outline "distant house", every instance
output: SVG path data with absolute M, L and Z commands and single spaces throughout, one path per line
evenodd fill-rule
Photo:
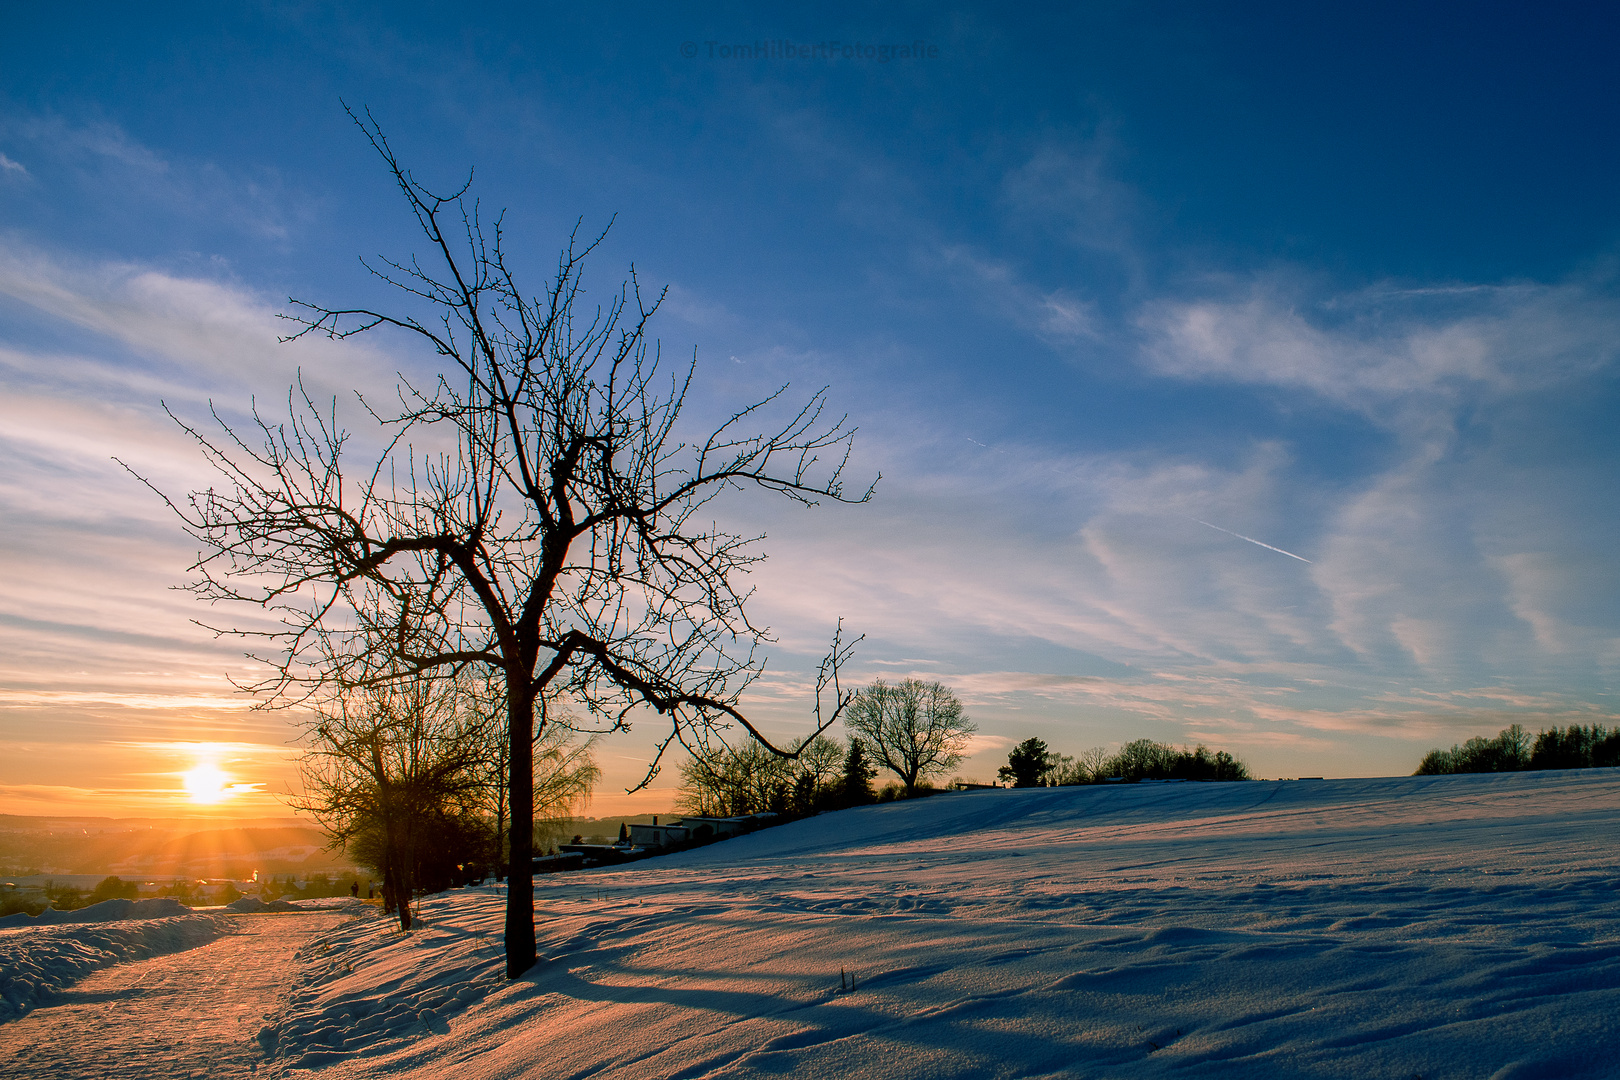
M 573 854 L 582 858 L 584 866 L 617 864 L 636 860 L 649 855 L 648 850 L 642 847 L 613 844 L 579 844 L 558 844 L 559 859 L 566 854 Z
M 691 838 L 691 830 L 685 825 L 631 824 L 627 826 L 632 846 L 657 849 L 675 846 L 688 842 Z
M 723 838 L 749 832 L 772 823 L 779 815 L 772 812 L 763 812 L 758 814 L 730 817 L 683 817 L 680 825 L 688 830 L 692 840 L 701 841 Z

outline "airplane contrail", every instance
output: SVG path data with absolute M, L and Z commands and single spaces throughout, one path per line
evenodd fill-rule
M 1285 550 L 1244 535 L 1232 531 L 1194 517 L 1195 522 L 1278 553 L 1308 564 L 1312 564 L 1312 561 Z

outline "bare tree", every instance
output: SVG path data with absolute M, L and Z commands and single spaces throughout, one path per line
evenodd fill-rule
M 841 776 L 846 750 L 841 744 L 823 735 L 797 741 L 792 747 L 797 753 L 797 775 L 810 783 L 814 789 L 818 790 L 831 784 Z
M 572 819 L 581 806 L 589 802 L 592 791 L 601 778 L 601 770 L 596 764 L 593 752 L 597 739 L 596 735 L 582 740 L 576 731 L 560 722 L 548 721 L 533 741 L 535 825 L 553 827 Z
M 296 333 L 344 338 L 382 327 L 434 349 L 446 370 L 426 388 L 402 377 L 396 406 L 363 403 L 389 440 L 378 456 L 351 470 L 337 413 L 295 386 L 285 422 L 254 416 L 255 431 L 239 434 L 215 413 L 222 438 L 181 422 L 220 474 L 220 484 L 172 504 L 202 547 L 193 588 L 206 601 L 258 604 L 282 620 L 262 655 L 274 668 L 258 689 L 270 705 L 294 703 L 315 686 L 358 687 L 476 664 L 495 670 L 505 687 L 511 820 L 506 944 L 508 976 L 518 978 L 536 959 L 531 874 L 536 704 L 552 694 L 569 697 L 610 730 L 627 727 L 633 709 L 650 708 L 668 724 L 645 779 L 651 779 L 671 742 L 703 746 L 714 729 L 734 722 L 768 745 L 740 708 L 740 694 L 758 673 L 768 630 L 749 621 L 738 575 L 762 558 L 752 537 L 730 533 L 698 516 L 727 489 L 762 489 L 810 506 L 821 498 L 864 502 L 871 487 L 846 495 L 842 480 L 852 433 L 842 420 L 824 421 L 824 391 L 797 407 L 784 405 L 784 390 L 736 412 L 705 436 L 686 442 L 678 432 L 694 366 L 664 370 L 646 328 L 661 299 L 646 302 L 633 274 L 604 307 L 582 311 L 581 265 L 599 241 L 568 245 L 543 296 L 522 292 L 504 254 L 500 219 L 485 223 L 466 189 L 436 195 L 404 169 L 370 115 L 357 118 L 429 243 L 430 259 L 367 265 L 405 295 L 397 312 L 293 302 Z M 817 730 L 832 724 L 846 701 L 836 675 L 850 648 L 836 635 L 817 682 Z M 410 441 L 418 431 L 443 451 L 418 454 Z
M 677 798 L 677 808 L 698 816 L 736 816 L 785 809 L 794 781 L 793 762 L 751 741 L 735 748 L 716 744 L 693 753 L 681 766 L 682 783 Z
M 978 728 L 965 715 L 961 702 L 942 684 L 909 678 L 897 685 L 888 685 L 880 679 L 854 697 L 848 707 L 844 723 L 871 745 L 878 760 L 901 779 L 908 794 L 914 793 L 923 779 L 949 771 L 961 762 L 970 737 Z
M 789 743 L 790 757 L 774 755 L 755 742 L 734 748 L 716 744 L 689 756 L 681 765 L 682 782 L 676 802 L 679 808 L 700 817 L 750 814 L 763 811 L 813 813 L 833 780 L 840 776 L 845 751 L 838 743 L 819 734 Z
M 1084 764 L 1084 759 L 1058 753 L 1050 753 L 1048 757 L 1048 768 L 1045 775 L 1045 783 L 1051 786 L 1072 786 L 1091 782 L 1093 772 Z
M 1077 783 L 1098 783 L 1107 776 L 1107 767 L 1110 757 L 1106 747 L 1091 747 L 1079 755 L 1076 764 Z
M 382 874 L 384 909 L 398 914 L 402 930 L 409 930 L 418 869 L 434 846 L 453 834 L 474 847 L 484 832 L 485 785 L 478 769 L 491 747 L 491 727 L 476 711 L 463 708 L 465 699 L 451 679 L 422 678 L 406 683 L 372 687 L 343 694 L 322 706 L 310 727 L 311 746 L 300 767 L 304 791 L 292 804 L 316 816 L 336 846 L 366 850 L 360 856 Z

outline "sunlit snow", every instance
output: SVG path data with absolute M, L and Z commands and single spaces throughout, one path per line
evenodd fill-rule
M 503 980 L 499 889 L 460 890 L 421 903 L 422 926 L 404 936 L 375 914 L 348 921 L 302 948 L 302 985 L 258 1033 L 272 1075 L 334 1077 L 1040 1077 L 1254 1076 L 1443 1078 L 1612 1076 L 1620 1053 L 1620 903 L 1616 896 L 1620 771 L 1224 784 L 1158 784 L 965 793 L 836 813 L 626 867 L 537 878 L 535 896 L 542 960 L 522 981 Z

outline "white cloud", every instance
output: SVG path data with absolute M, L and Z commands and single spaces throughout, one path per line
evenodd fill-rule
M 1133 279 L 1139 274 L 1140 246 L 1134 235 L 1138 224 L 1148 215 L 1139 193 L 1113 176 L 1113 166 L 1120 149 L 1106 129 L 1090 137 L 1048 142 L 1039 145 L 1020 166 L 1009 171 L 1001 182 L 1001 199 L 1010 219 L 1018 226 L 1045 234 L 1054 231 L 1076 249 L 1106 254 L 1116 268 L 1124 268 Z
M 1620 302 L 1582 283 L 1458 287 L 1450 289 L 1376 289 L 1312 302 L 1275 282 L 1259 282 L 1234 299 L 1161 302 L 1147 306 L 1139 320 L 1148 340 L 1142 356 L 1152 372 L 1181 379 L 1231 382 L 1303 391 L 1386 422 L 1427 429 L 1437 409 L 1448 413 L 1469 400 L 1492 399 L 1570 381 L 1610 367 L 1620 352 Z
M 217 396 L 229 413 L 240 414 L 254 394 L 272 411 L 301 364 L 314 393 L 344 393 L 356 385 L 391 390 L 393 364 L 376 349 L 320 340 L 279 346 L 274 309 L 261 298 L 228 283 L 184 278 L 132 264 L 72 266 L 12 243 L 0 248 L 0 294 L 49 330 L 44 343 L 0 345 L 0 558 L 0 711 L 5 714 L 3 743 L 15 751 L 20 740 L 85 742 L 133 732 L 224 741 L 253 736 L 278 746 L 289 736 L 288 715 L 251 713 L 227 680 L 261 678 L 264 671 L 243 658 L 243 642 L 217 638 L 191 621 L 210 612 L 176 588 L 196 550 L 168 509 L 112 459 L 127 460 L 169 493 L 181 494 L 213 481 L 195 447 L 158 407 L 161 398 L 195 420 L 207 420 L 206 401 Z M 11 780 L 38 759 L 20 751 L 6 755 Z M 228 621 L 251 627 L 252 615 L 235 612 Z
M 1283 440 L 1255 438 L 1216 450 L 1071 452 L 1009 441 L 989 448 L 962 433 L 959 418 L 922 415 L 901 402 L 864 417 L 861 460 L 881 462 L 886 478 L 874 505 L 801 511 L 774 503 L 715 504 L 740 531 L 770 530 L 755 616 L 784 630 L 783 649 L 751 698 L 775 729 L 806 730 L 810 681 L 786 657 L 818 657 L 837 618 L 871 638 L 856 661 L 861 678 L 915 673 L 952 684 L 984 721 L 984 754 L 1036 731 L 1061 750 L 1137 736 L 1216 742 L 1265 762 L 1324 752 L 1383 771 L 1411 756 L 1414 740 L 1445 741 L 1514 719 L 1606 716 L 1579 697 L 1620 670 L 1620 584 L 1589 507 L 1606 499 L 1601 481 L 1552 460 L 1520 460 L 1512 439 L 1554 419 L 1525 404 L 1530 392 L 1607 374 L 1616 315 L 1601 295 L 1577 285 L 1394 296 L 1396 318 L 1372 314 L 1386 299 L 1369 294 L 1317 304 L 1306 319 L 1267 294 L 1149 309 L 1150 369 L 1168 378 L 1238 382 L 1368 415 L 1397 435 L 1375 467 L 1325 485 Z M 8 576 L 1 586 L 4 707 L 60 715 L 221 710 L 220 673 L 241 660 L 188 625 L 192 601 L 165 589 L 182 577 L 187 545 L 162 509 L 108 460 L 135 457 L 175 491 L 196 485 L 196 458 L 154 403 L 163 397 L 193 409 L 211 396 L 241 406 L 253 391 L 279 396 L 300 364 L 318 393 L 392 387 L 394 360 L 369 344 L 276 344 L 275 305 L 245 289 L 131 264 L 77 266 L 13 244 L 0 250 L 0 293 L 60 329 L 71 345 L 0 347 L 0 451 L 9 467 L 0 482 Z M 1088 332 L 1064 294 L 1027 289 L 1008 268 L 962 255 L 957 269 L 1003 285 L 1008 310 L 1058 336 Z M 1404 694 L 1415 685 L 1446 693 L 1473 688 L 1502 677 L 1501 699 Z M 1310 558 L 1309 566 L 1204 527 L 1197 518 Z M 1465 448 L 1455 433 L 1465 407 L 1494 438 Z M 690 322 L 732 317 L 684 296 Z M 722 380 L 752 378 L 749 367 L 726 365 Z M 1545 690 L 1560 678 L 1573 688 L 1562 698 Z M 1322 771 L 1277 763 L 1271 772 Z

